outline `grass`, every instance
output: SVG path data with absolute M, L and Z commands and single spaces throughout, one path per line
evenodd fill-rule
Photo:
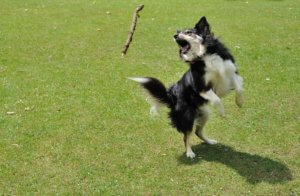
M 25 1 L 11 0 L 1 0 L 0 8 L 0 195 L 60 194 L 64 195 L 83 194 L 122 195 L 262 195 L 300 195 L 299 125 L 300 97 L 299 60 L 300 0 L 258 0 L 246 1 L 222 0 L 158 1 L 148 0 L 140 1 L 62 0 L 46 1 L 30 0 Z M 192 144 L 197 156 L 194 160 L 185 158 L 182 137 L 169 124 L 166 109 L 157 119 L 149 116 L 149 107 L 137 85 L 125 78 L 131 76 L 154 76 L 169 84 L 178 80 L 188 67 L 178 59 L 178 49 L 171 37 L 178 28 L 191 27 L 202 15 L 206 15 L 215 33 L 229 46 L 236 59 L 241 73 L 245 80 L 245 106 L 240 110 L 234 105 L 233 94 L 224 99 L 226 119 L 220 119 L 212 109 L 212 116 L 206 128 L 207 135 L 219 141 L 218 146 L 207 146 L 193 137 Z M 126 57 L 121 59 L 121 51 L 129 29 L 132 13 L 136 6 L 145 3 L 133 42 Z

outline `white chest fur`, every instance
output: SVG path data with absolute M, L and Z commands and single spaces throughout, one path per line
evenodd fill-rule
M 211 83 L 213 87 L 214 92 L 220 97 L 224 96 L 225 95 L 230 92 L 230 90 L 234 89 L 233 81 L 235 76 L 236 68 L 235 64 L 230 60 L 224 60 L 218 55 L 214 54 L 212 55 L 205 55 L 203 59 L 205 63 L 206 68 L 205 80 L 206 84 Z

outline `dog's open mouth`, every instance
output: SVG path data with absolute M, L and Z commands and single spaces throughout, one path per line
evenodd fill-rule
M 177 44 L 179 45 L 182 53 L 185 54 L 189 51 L 191 47 L 189 43 L 185 40 L 181 39 L 176 39 Z

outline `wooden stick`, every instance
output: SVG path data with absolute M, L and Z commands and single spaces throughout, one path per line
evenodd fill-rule
M 132 42 L 132 38 L 135 30 L 136 29 L 137 19 L 139 16 L 138 12 L 140 12 L 144 7 L 144 5 L 142 5 L 138 6 L 135 10 L 135 11 L 133 15 L 132 23 L 131 25 L 130 32 L 129 32 L 127 40 L 123 48 L 122 52 L 122 56 L 125 56 L 129 47 L 130 43 Z

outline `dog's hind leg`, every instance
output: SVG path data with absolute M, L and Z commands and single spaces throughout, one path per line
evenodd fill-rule
M 157 116 L 159 113 L 159 106 L 155 105 L 152 105 L 150 109 L 150 115 L 153 116 Z
M 192 132 L 186 132 L 188 133 L 184 133 L 184 137 L 183 138 L 186 149 L 186 156 L 189 158 L 193 158 L 195 157 L 195 153 L 194 153 L 191 148 L 190 141 L 189 143 L 190 137 Z
M 151 106 L 150 111 L 151 112 L 149 112 L 151 116 L 158 116 L 159 114 L 160 106 L 161 108 L 162 104 L 158 102 L 158 101 L 154 99 L 149 96 L 148 96 L 147 100 Z
M 243 103 L 243 79 L 240 75 L 236 74 L 233 77 L 233 83 L 235 90 L 236 94 L 235 97 L 235 101 L 238 107 L 242 107 Z
M 202 140 L 208 144 L 212 145 L 217 144 L 217 141 L 212 139 L 207 138 L 204 134 L 203 131 L 203 129 L 209 117 L 209 113 L 207 108 L 205 107 L 200 110 L 197 118 L 195 124 L 196 122 L 196 127 L 195 134 Z

